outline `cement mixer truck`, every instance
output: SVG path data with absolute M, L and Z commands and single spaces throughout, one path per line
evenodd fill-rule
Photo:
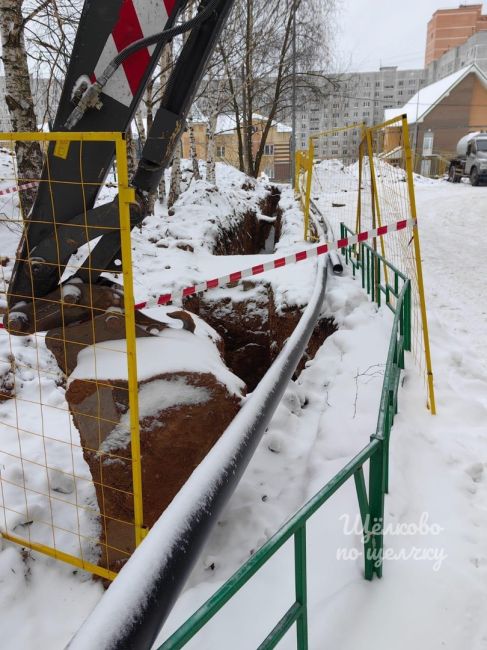
M 454 183 L 460 182 L 463 177 L 469 177 L 470 181 L 473 186 L 477 186 L 483 183 L 487 183 L 487 132 L 482 131 L 471 133 L 461 138 L 457 144 L 457 156 L 450 161 L 448 180 Z

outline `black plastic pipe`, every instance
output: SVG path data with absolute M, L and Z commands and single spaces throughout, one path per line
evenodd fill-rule
M 219 515 L 237 486 L 281 399 L 303 354 L 320 314 L 326 290 L 327 262 L 322 258 L 318 263 L 318 273 L 312 297 L 296 328 L 273 364 L 227 429 L 164 512 L 68 645 L 69 650 L 150 650 L 177 599 Z

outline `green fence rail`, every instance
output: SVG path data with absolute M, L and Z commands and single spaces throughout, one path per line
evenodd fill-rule
M 157 650 L 178 650 L 186 645 L 292 536 L 294 545 L 295 600 L 259 646 L 257 650 L 269 650 L 275 647 L 292 626 L 296 625 L 297 650 L 308 650 L 307 587 L 307 560 L 306 525 L 311 516 L 346 482 L 353 477 L 363 526 L 364 555 L 365 561 L 364 578 L 382 577 L 384 500 L 388 487 L 389 440 L 394 417 L 397 412 L 398 390 L 401 370 L 404 366 L 404 352 L 410 349 L 411 331 L 411 287 L 409 279 L 384 259 L 369 245 L 362 243 L 358 248 L 350 247 L 341 250 L 346 262 L 352 266 L 354 276 L 360 272 L 364 289 L 380 306 L 383 296 L 386 305 L 394 312 L 394 318 L 381 396 L 377 427 L 368 444 L 348 463 L 275 534 L 177 630 Z M 381 281 L 380 266 L 388 269 L 387 276 L 392 279 L 392 283 Z M 369 485 L 367 490 L 363 467 L 369 461 Z M 342 225 L 342 238 L 352 231 Z

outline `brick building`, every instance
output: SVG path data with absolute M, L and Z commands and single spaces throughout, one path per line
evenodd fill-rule
M 288 182 L 290 178 L 290 142 L 292 130 L 289 126 L 275 121 L 269 130 L 259 171 L 264 173 L 272 180 L 283 182 Z M 217 126 L 215 134 L 216 160 L 230 164 L 238 168 L 239 164 L 238 144 L 235 117 L 227 115 L 219 115 L 217 122 Z M 207 121 L 201 114 L 193 123 L 195 136 L 197 157 L 203 160 L 207 159 L 207 140 L 206 135 Z M 252 143 L 254 156 L 260 146 L 262 135 L 267 119 L 259 115 L 255 115 L 252 122 Z M 183 157 L 189 158 L 190 151 L 189 135 L 187 131 L 182 136 L 183 152 Z
M 470 37 L 477 32 L 487 30 L 487 16 L 482 14 L 482 3 L 473 5 L 462 5 L 454 9 L 440 9 L 434 13 L 427 26 L 427 36 L 425 56 L 425 66 L 438 59 L 446 52 L 455 47 L 462 45 Z
M 416 171 L 426 176 L 440 174 L 442 170 L 440 162 L 446 162 L 455 155 L 458 140 L 470 132 L 487 130 L 487 76 L 476 64 L 472 64 L 422 89 L 405 105 L 399 110 L 389 110 L 384 114 L 387 120 L 399 114 L 407 114 L 413 149 L 417 158 Z M 399 129 L 387 129 L 383 151 L 393 151 L 401 145 Z

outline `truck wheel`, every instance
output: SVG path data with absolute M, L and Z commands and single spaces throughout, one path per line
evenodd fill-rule
M 470 172 L 470 182 L 472 186 L 478 186 L 480 181 L 479 180 L 479 176 L 478 171 L 476 167 L 472 167 L 471 171 Z
M 461 180 L 461 173 L 458 173 L 457 167 L 453 164 L 451 164 L 449 168 L 448 177 L 448 181 L 452 183 L 459 183 Z

